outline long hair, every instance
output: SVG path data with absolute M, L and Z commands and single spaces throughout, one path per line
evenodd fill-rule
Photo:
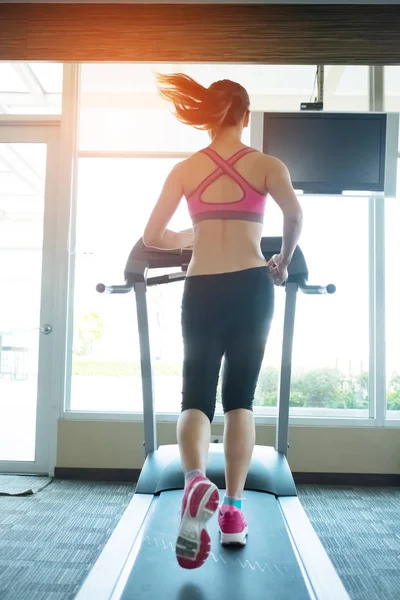
M 157 85 L 161 98 L 173 102 L 175 109 L 175 115 L 179 121 L 201 130 L 210 130 L 225 126 L 233 126 L 238 124 L 250 107 L 250 102 L 248 94 L 244 87 L 237 83 L 230 80 L 220 80 L 205 88 L 190 77 L 181 73 L 169 74 L 171 75 L 156 74 Z

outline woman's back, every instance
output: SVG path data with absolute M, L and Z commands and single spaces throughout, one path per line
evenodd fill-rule
M 263 214 L 266 194 L 266 173 L 268 157 L 243 145 L 219 144 L 197 153 L 182 163 L 180 171 L 184 194 L 192 216 L 196 209 L 202 218 L 194 219 L 194 238 L 193 256 L 187 275 L 213 274 L 236 271 L 259 266 L 265 266 L 265 260 L 260 249 L 260 243 L 263 227 Z
M 249 126 L 250 116 L 250 100 L 247 92 L 240 84 L 227 80 L 215 81 L 209 88 L 205 88 L 184 74 L 158 75 L 161 97 L 174 103 L 177 118 L 182 122 L 209 132 L 212 144 L 175 166 L 168 176 L 144 231 L 143 240 L 146 245 L 162 249 L 193 248 L 193 256 L 187 271 L 189 276 L 229 273 L 266 266 L 260 247 L 266 198 L 268 193 L 282 210 L 284 218 L 283 240 L 281 253 L 273 257 L 269 262 L 270 271 L 275 283 L 280 284 L 287 276 L 287 267 L 293 254 L 301 228 L 301 209 L 292 186 L 288 170 L 282 162 L 246 146 L 241 141 L 244 128 Z M 186 198 L 193 225 L 192 229 L 179 232 L 168 230 L 168 224 L 184 195 Z

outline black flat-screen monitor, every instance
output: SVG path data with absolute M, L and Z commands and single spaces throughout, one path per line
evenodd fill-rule
M 383 192 L 385 187 L 385 162 L 387 115 L 383 113 L 340 113 L 318 112 L 297 112 L 295 113 L 264 113 L 263 134 L 263 151 L 282 160 L 287 166 L 290 172 L 294 188 L 310 194 L 340 194 L 346 191 L 358 191 Z

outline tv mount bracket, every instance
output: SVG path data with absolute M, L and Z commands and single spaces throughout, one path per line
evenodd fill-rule
M 324 65 L 318 65 L 316 74 L 317 88 L 317 94 L 313 102 L 302 102 L 300 106 L 300 110 L 305 111 L 318 111 L 323 110 L 324 88 Z

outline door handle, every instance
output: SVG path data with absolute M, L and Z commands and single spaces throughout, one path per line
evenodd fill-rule
M 49 335 L 52 331 L 52 326 L 50 324 L 46 324 L 40 327 L 41 334 L 42 333 L 46 335 Z

